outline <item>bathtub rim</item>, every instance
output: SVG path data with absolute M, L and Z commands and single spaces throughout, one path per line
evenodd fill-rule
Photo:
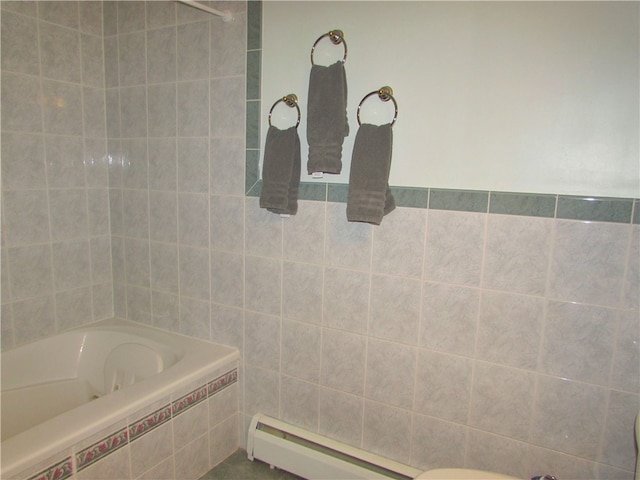
M 179 361 L 160 374 L 96 400 L 48 420 L 28 430 L 6 440 L 1 444 L 0 473 L 1 478 L 8 478 L 50 458 L 59 455 L 85 439 L 113 426 L 120 421 L 125 423 L 128 417 L 159 400 L 167 398 L 172 399 L 175 392 L 214 373 L 225 365 L 239 361 L 239 352 L 237 348 L 186 336 L 178 333 L 162 330 L 152 326 L 118 318 L 110 318 L 62 332 L 54 336 L 82 330 L 99 329 L 127 328 L 151 332 L 155 335 L 170 336 L 180 343 L 181 348 L 185 348 L 185 354 Z M 57 432 L 55 445 L 40 434 L 45 429 L 50 432 Z M 188 347 L 197 345 L 203 347 L 196 349 Z M 212 353 L 217 354 L 212 361 Z

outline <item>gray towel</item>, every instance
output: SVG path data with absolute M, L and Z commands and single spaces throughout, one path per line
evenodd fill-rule
M 333 174 L 340 174 L 342 167 L 341 156 L 344 137 L 348 136 L 349 130 L 346 112 L 347 96 L 346 74 L 343 61 L 340 61 L 330 66 L 313 65 L 310 74 L 307 111 L 307 138 L 309 146 L 309 155 L 307 165 L 308 173 L 321 172 Z
M 383 217 L 395 209 L 395 202 L 390 190 L 388 183 L 391 161 L 393 135 L 391 124 L 380 125 L 362 124 L 359 128 L 355 139 L 351 163 L 347 209 L 347 219 L 351 222 L 364 222 L 379 225 Z
M 265 208 L 274 213 L 294 215 L 297 211 L 298 206 L 297 202 L 301 170 L 301 163 L 300 142 L 296 127 L 291 127 L 283 131 L 270 125 L 266 138 L 262 176 L 262 189 L 260 197 L 260 207 Z

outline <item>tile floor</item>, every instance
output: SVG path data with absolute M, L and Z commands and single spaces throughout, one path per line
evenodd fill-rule
M 269 465 L 257 460 L 252 462 L 248 460 L 246 451 L 239 449 L 232 455 L 223 462 L 201 477 L 200 480 L 304 480 L 299 477 L 277 469 L 270 469 Z

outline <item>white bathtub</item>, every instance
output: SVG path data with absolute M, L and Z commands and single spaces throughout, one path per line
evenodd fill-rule
M 163 423 L 174 420 L 177 416 L 236 382 L 238 354 L 237 349 L 163 331 L 127 321 L 111 319 L 10 350 L 2 353 L 1 403 L 2 411 L 1 478 L 68 478 L 143 436 Z M 135 416 L 157 402 L 161 403 L 150 412 Z M 99 433 L 101 438 L 92 443 L 86 440 Z

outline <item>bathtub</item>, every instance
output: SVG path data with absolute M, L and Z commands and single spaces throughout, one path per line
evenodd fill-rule
M 3 352 L 1 362 L 2 453 L 0 478 L 49 479 L 61 480 L 80 474 L 85 479 L 106 474 L 124 478 L 137 478 L 154 467 L 178 478 L 197 478 L 218 462 L 226 451 L 230 454 L 237 448 L 238 405 L 237 401 L 238 349 L 167 332 L 124 320 L 110 319 Z M 155 431 L 154 442 L 162 442 L 166 448 L 146 448 L 144 437 Z M 184 443 L 194 440 L 197 433 L 201 434 L 199 443 L 186 449 L 187 445 L 177 444 L 176 435 Z M 155 430 L 174 421 L 172 428 L 163 428 L 165 439 Z M 223 405 L 221 414 L 210 410 L 215 405 Z M 194 430 L 192 425 L 197 425 L 195 431 L 179 436 L 181 429 Z M 199 466 L 193 458 L 195 448 L 199 453 Z M 180 456 L 183 449 L 191 453 Z M 159 450 L 155 459 L 153 449 Z

